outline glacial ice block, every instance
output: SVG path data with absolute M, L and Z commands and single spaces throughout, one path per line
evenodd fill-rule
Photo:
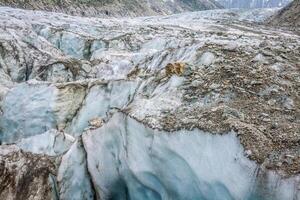
M 258 196 L 262 199 L 267 199 L 271 194 L 274 199 L 295 199 L 299 193 L 294 188 L 297 184 L 297 179 L 293 180 L 288 184 L 273 173 L 262 174 L 258 173 L 258 165 L 244 156 L 244 151 L 235 133 L 231 132 L 223 135 L 215 135 L 198 130 L 189 131 L 183 130 L 169 133 L 169 132 L 154 130 L 146 127 L 141 123 L 123 114 L 118 113 L 113 116 L 108 123 L 99 129 L 89 131 L 83 135 L 84 145 L 87 151 L 88 167 L 97 191 L 103 199 L 130 199 L 134 200 L 143 199 L 153 200 L 158 199 L 186 200 L 205 199 L 252 199 Z M 266 182 L 264 191 L 260 190 L 258 183 L 262 181 Z

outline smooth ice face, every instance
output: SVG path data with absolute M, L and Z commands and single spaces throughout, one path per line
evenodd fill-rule
M 245 199 L 253 183 L 251 178 L 255 173 L 256 165 L 248 160 L 244 157 L 242 148 L 234 134 L 229 134 L 222 136 L 215 136 L 196 130 L 191 132 L 183 131 L 171 133 L 156 131 L 146 128 L 141 124 L 130 118 L 120 114 L 116 114 L 110 121 L 110 122 L 100 129 L 89 132 L 83 135 L 84 144 L 87 151 L 88 159 L 88 167 L 94 182 L 96 189 L 104 199 L 122 199 L 126 197 L 130 199 L 215 199 L 221 198 L 226 199 Z
M 1 130 L 0 133 L 0 140 L 6 143 L 13 142 L 20 138 L 27 137 L 42 133 L 54 127 L 55 123 L 55 116 L 53 112 L 51 112 L 55 99 L 53 93 L 55 93 L 55 88 L 42 85 L 34 85 L 22 84 L 10 91 L 5 98 L 3 102 L 3 116 L 1 116 L 0 121 Z
M 40 134 L 54 128 L 64 128 L 68 122 L 73 118 L 78 108 L 81 104 L 85 95 L 85 89 L 79 84 L 57 85 L 46 83 L 23 83 L 18 85 L 8 92 L 2 103 L 3 114 L 0 118 L 0 141 L 4 143 L 12 143 L 24 138 Z
M 56 130 L 50 130 L 42 134 L 23 139 L 19 142 L 16 145 L 21 149 L 25 151 L 34 153 L 39 154 L 45 154 L 51 156 L 55 156 L 60 155 L 66 152 L 71 146 L 75 141 L 75 138 L 65 133 L 59 132 Z
M 59 191 L 59 195 L 61 199 L 83 200 L 81 199 L 90 200 L 95 199 L 94 196 L 95 195 L 93 191 L 90 178 L 87 169 L 86 155 L 81 139 L 78 139 L 72 146 L 68 152 L 62 157 L 62 161 L 58 171 L 58 176 L 57 178 L 60 190 Z
M 162 131 L 156 131 L 151 129 L 123 114 L 115 114 L 108 123 L 99 129 L 89 131 L 82 136 L 87 155 L 88 169 L 92 177 L 95 188 L 103 199 L 130 199 L 134 200 L 143 199 L 153 200 L 158 199 L 186 200 L 203 199 L 245 199 L 252 200 L 273 198 L 277 200 L 281 199 L 292 200 L 298 197 L 299 193 L 295 186 L 300 181 L 298 177 L 288 180 L 280 179 L 277 175 L 270 173 L 260 173 L 256 164 L 245 157 L 242 146 L 234 133 L 230 133 L 222 135 L 215 135 L 198 130 L 188 131 L 178 131 L 170 133 Z M 262 182 L 265 187 L 260 187 Z

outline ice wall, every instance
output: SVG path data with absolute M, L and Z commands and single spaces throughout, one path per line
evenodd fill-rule
M 299 191 L 293 187 L 299 183 L 299 179 L 287 180 L 278 179 L 276 175 L 268 173 L 259 173 L 259 166 L 245 157 L 243 149 L 237 137 L 233 132 L 222 135 L 215 135 L 198 130 L 188 131 L 184 130 L 170 133 L 151 129 L 123 114 L 116 114 L 102 128 L 89 131 L 82 136 L 87 155 L 88 169 L 91 175 L 96 190 L 103 199 L 130 199 L 134 200 L 143 199 L 155 200 L 160 199 L 182 200 L 208 199 L 270 199 L 299 199 Z M 260 182 L 264 182 L 264 188 L 260 187 Z
M 42 83 L 38 82 L 36 83 L 30 82 L 32 83 L 23 83 L 18 85 L 9 91 L 2 103 L 3 107 L 3 114 L 0 118 L 0 142 L 5 143 L 12 143 L 24 138 L 40 134 L 54 128 L 63 129 L 70 120 L 72 120 L 83 100 L 85 96 L 85 88 L 79 84 L 66 84 L 58 85 L 47 83 Z

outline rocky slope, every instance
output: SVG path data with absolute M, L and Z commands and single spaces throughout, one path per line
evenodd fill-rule
M 269 9 L 248 11 L 221 10 L 187 13 L 168 16 L 111 19 L 85 18 L 38 11 L 30 11 L 0 7 L 0 144 L 0 197 L 8 199 L 147 199 L 151 200 L 166 199 L 241 199 L 251 200 L 255 199 L 300 200 L 300 95 L 300 73 L 300 36 L 291 31 L 271 28 L 254 22 L 266 20 L 277 11 Z
M 279 7 L 283 7 L 285 6 L 293 0 L 217 0 L 220 4 L 226 8 L 266 8 Z
M 103 0 L 41 0 L 37 1 L 33 0 L 24 1 L 14 0 L 0 0 L 0 6 L 7 6 L 35 10 L 44 10 L 48 11 L 61 12 L 73 15 L 88 16 L 100 16 L 104 17 L 111 16 L 143 16 L 148 15 L 169 14 L 187 11 L 205 10 L 210 9 L 222 8 L 222 6 L 214 0 L 168 0 L 164 1 L 160 0 L 115 0 L 111 1 Z
M 300 0 L 295 0 L 287 6 L 281 10 L 275 15 L 271 18 L 270 23 L 271 23 L 278 26 L 287 26 L 297 28 L 295 27 L 300 28 Z

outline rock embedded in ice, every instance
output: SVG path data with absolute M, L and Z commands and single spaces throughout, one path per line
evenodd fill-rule
M 175 74 L 179 76 L 183 75 L 186 70 L 186 63 L 180 62 L 177 62 L 173 63 L 168 63 L 165 68 L 166 75 L 169 76 L 173 74 Z
M 103 125 L 103 121 L 102 118 L 98 117 L 94 118 L 88 121 L 90 126 L 92 126 L 94 128 L 98 128 L 102 126 Z

